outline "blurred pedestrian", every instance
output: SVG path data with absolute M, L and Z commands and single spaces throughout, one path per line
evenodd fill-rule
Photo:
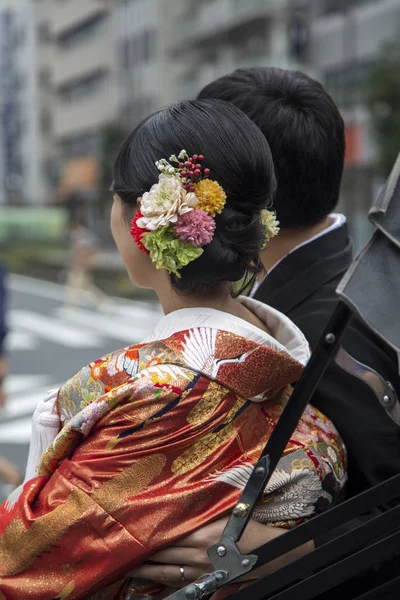
M 6 403 L 6 399 L 5 382 L 8 370 L 8 363 L 4 347 L 4 343 L 6 335 L 5 314 L 5 298 L 6 294 L 5 289 L 5 277 L 6 273 L 4 268 L 0 264 L 0 408 L 4 408 Z M 6 484 L 2 490 L 3 495 L 7 496 L 9 492 L 21 482 L 21 474 L 18 468 L 12 463 L 6 459 L 0 456 L 0 480 Z
M 93 283 L 93 270 L 95 266 L 97 258 L 97 250 L 98 244 L 96 236 L 91 232 L 82 219 L 74 218 L 70 224 L 71 250 L 71 257 L 67 272 L 65 308 L 69 308 L 76 307 L 82 295 L 90 296 L 96 308 L 100 308 L 105 299 L 105 294 Z

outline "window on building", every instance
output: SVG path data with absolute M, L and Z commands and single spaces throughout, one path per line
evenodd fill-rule
M 124 122 L 128 128 L 132 128 L 155 110 L 154 98 L 145 96 L 140 96 L 126 102 L 121 107 L 121 115 Z
M 62 100 L 67 103 L 72 103 L 80 101 L 100 93 L 104 89 L 107 79 L 107 73 L 104 71 L 100 71 L 83 78 L 81 78 L 59 88 L 59 94 Z
M 156 50 L 156 36 L 154 30 L 145 30 L 145 31 L 124 40 L 120 44 L 120 48 L 119 52 L 120 56 L 120 64 L 123 69 L 130 69 L 138 65 L 149 62 L 155 56 Z
M 251 64 L 253 60 L 256 65 L 259 58 L 267 56 L 270 50 L 270 33 L 268 25 L 263 19 L 258 22 L 253 24 L 251 28 L 239 29 L 231 33 L 229 41 L 232 47 L 233 55 L 235 63 L 242 65 Z M 212 56 L 208 56 L 206 61 L 211 63 L 218 59 L 216 55 L 213 60 Z
M 14 31 L 14 37 L 13 41 L 14 43 L 14 47 L 17 48 L 23 46 L 25 42 L 26 38 L 27 32 L 24 26 L 21 25 L 20 27 L 16 27 Z
M 321 4 L 321 13 L 324 14 L 341 13 L 345 12 L 350 9 L 359 5 L 366 4 L 374 0 L 324 0 Z
M 50 86 L 50 69 L 47 67 L 42 67 L 39 72 L 39 85 L 43 88 L 48 89 Z
M 62 34 L 57 39 L 57 44 L 64 49 L 68 49 L 82 44 L 104 32 L 106 27 L 107 17 L 107 13 L 100 13 Z
M 41 43 L 49 43 L 51 40 L 50 25 L 48 21 L 44 21 L 39 24 L 37 32 L 38 32 L 38 38 Z
M 370 73 L 371 67 L 373 63 L 370 61 L 354 61 L 354 62 L 341 65 L 332 69 L 326 71 L 324 77 L 325 85 L 328 92 L 339 106 L 345 108 L 357 105 L 363 105 L 366 101 L 366 89 Z
M 268 53 L 269 46 L 268 41 L 264 36 L 260 37 L 251 35 L 246 37 L 236 38 L 235 42 L 232 46 L 234 55 L 235 62 L 241 63 L 264 56 Z
M 142 52 L 141 57 L 143 62 L 147 62 L 153 58 L 154 54 L 154 46 L 156 42 L 155 32 L 151 30 L 143 31 L 142 42 L 143 46 L 142 47 Z
M 27 81 L 27 76 L 24 72 L 20 71 L 16 71 L 14 74 L 13 88 L 16 93 L 22 92 L 26 87 Z
M 64 159 L 68 159 L 89 156 L 98 156 L 101 148 L 101 132 L 85 132 L 84 134 L 80 134 L 63 139 L 60 143 L 60 147 L 61 153 Z
M 46 182 L 50 185 L 55 185 L 59 178 L 59 168 L 55 159 L 53 158 L 45 158 L 42 163 L 42 175 Z
M 51 113 L 51 112 L 48 107 L 41 109 L 40 121 L 41 133 L 46 134 L 50 133 L 52 124 Z

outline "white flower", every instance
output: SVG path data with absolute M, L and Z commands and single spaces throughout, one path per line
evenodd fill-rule
M 158 183 L 153 185 L 149 192 L 145 192 L 142 197 L 140 208 L 143 217 L 137 220 L 137 226 L 151 230 L 155 230 L 176 222 L 179 216 L 191 211 L 198 204 L 198 200 L 194 193 L 186 192 L 181 183 L 175 176 L 169 176 L 164 174 L 160 174 Z
M 179 159 L 181 160 L 185 159 L 187 155 L 186 150 L 182 149 L 178 156 Z

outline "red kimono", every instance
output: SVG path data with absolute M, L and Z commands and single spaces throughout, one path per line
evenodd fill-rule
M 26 482 L 16 501 L 4 503 L 0 509 L 0 600 L 40 600 L 96 598 L 122 598 L 127 585 L 126 572 L 149 558 L 153 553 L 230 511 L 236 502 L 254 464 L 281 414 L 290 392 L 290 386 L 300 375 L 303 367 L 287 351 L 269 347 L 223 330 L 200 327 L 175 333 L 166 339 L 123 349 L 93 362 L 65 384 L 58 393 L 57 406 L 64 426 L 40 461 L 36 477 Z M 345 449 L 334 426 L 316 409 L 308 407 L 266 490 L 254 517 L 272 525 L 290 527 L 326 508 L 338 498 L 345 481 Z

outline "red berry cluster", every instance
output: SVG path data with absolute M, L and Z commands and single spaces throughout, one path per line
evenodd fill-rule
M 204 156 L 194 154 L 193 156 L 189 157 L 187 161 L 179 163 L 180 174 L 186 181 L 183 187 L 186 191 L 193 192 L 195 188 L 194 188 L 193 184 L 199 181 L 203 177 L 208 177 L 210 174 L 210 170 L 207 168 L 203 170 L 202 162 L 204 161 Z

